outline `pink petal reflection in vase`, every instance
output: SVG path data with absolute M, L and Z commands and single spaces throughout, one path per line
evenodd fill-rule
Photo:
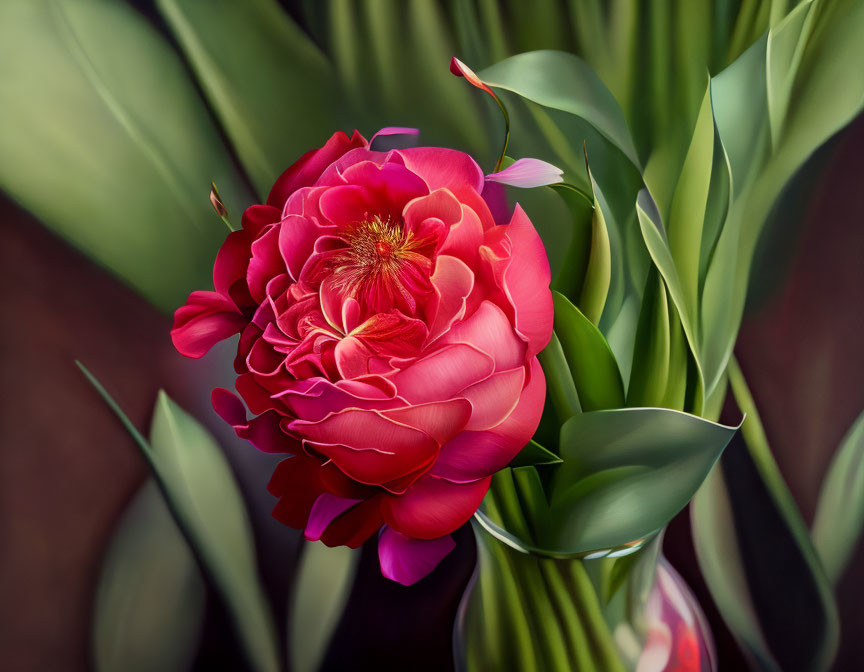
M 665 559 L 661 558 L 657 568 L 656 582 L 649 597 L 646 609 L 646 617 L 648 630 L 643 650 L 638 661 L 636 672 L 716 672 L 716 656 L 711 635 L 704 616 L 695 598 L 680 576 Z

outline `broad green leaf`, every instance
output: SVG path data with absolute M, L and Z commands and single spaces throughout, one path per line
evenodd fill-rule
M 666 289 L 656 267 L 652 267 L 648 275 L 636 332 L 631 373 L 627 391 L 627 406 L 660 406 L 664 398 L 669 374 L 670 350 L 670 320 Z
M 330 548 L 319 542 L 305 542 L 299 568 L 295 577 L 290 606 L 288 647 L 290 655 L 291 669 L 295 672 L 316 672 L 324 658 L 351 592 L 356 574 L 360 551 L 342 546 Z
M 660 406 L 678 410 L 687 410 L 686 404 L 688 376 L 689 353 L 684 332 L 677 312 L 673 307 L 670 311 L 670 320 L 669 371 L 665 393 Z M 702 416 L 706 418 L 703 407 Z
M 728 157 L 734 188 L 738 194 L 759 166 L 768 148 L 768 137 L 766 126 L 768 111 L 767 105 L 765 59 L 768 36 L 764 36 L 749 48 L 731 65 L 713 78 L 711 82 L 711 102 L 717 129 Z
M 754 404 L 737 364 L 732 360 L 729 367 L 730 385 L 740 410 L 746 415 L 742 428 L 743 441 L 736 441 L 726 453 L 721 464 L 723 478 L 715 480 L 704 494 L 700 491 L 694 511 L 694 532 L 698 548 L 709 549 L 707 553 L 699 552 L 700 564 L 704 554 L 708 561 L 701 568 L 731 630 L 754 659 L 763 661 L 761 669 L 805 672 L 828 670 L 835 655 L 839 633 L 838 617 L 832 591 L 806 526 L 771 454 Z M 722 566 L 718 566 L 716 553 L 709 550 L 714 543 L 723 548 L 735 538 L 739 554 L 722 558 Z M 754 618 L 759 625 L 754 632 Z M 760 630 L 763 638 L 754 637 Z M 747 578 L 742 586 L 741 575 Z
M 706 88 L 693 135 L 671 203 L 668 228 L 669 247 L 676 267 L 687 311 L 691 315 L 696 315 L 699 280 L 699 267 L 703 230 L 712 172 L 714 141 L 714 126 L 711 105 L 709 80 Z
M 572 237 L 562 264 L 553 280 L 552 287 L 566 296 L 574 298 L 578 296 L 584 283 L 585 273 L 588 266 L 591 247 L 592 223 L 594 212 L 593 199 L 575 186 L 568 184 L 559 184 L 548 187 L 559 195 L 566 205 L 572 218 Z
M 158 7 L 191 64 L 203 89 L 250 176 L 261 199 L 265 198 L 278 175 L 306 152 L 321 145 L 331 134 L 340 129 L 340 108 L 336 102 L 334 75 L 328 60 L 275 0 L 247 0 L 242 3 L 220 0 L 204 3 L 191 0 L 158 0 Z
M 677 269 L 671 253 L 665 231 L 656 208 L 648 191 L 643 189 L 637 198 L 636 208 L 642 234 L 650 255 L 662 277 L 679 317 L 698 371 L 697 390 L 694 405 L 694 413 L 701 413 L 704 389 L 698 335 L 696 329 L 697 323 L 692 319 L 690 310 L 681 285 Z
M 591 182 L 594 195 L 593 204 L 590 251 L 586 270 L 579 297 L 578 305 L 582 313 L 594 324 L 598 325 L 604 309 L 610 286 L 612 261 L 611 257 L 610 240 L 604 215 L 598 196 L 599 188 L 589 168 L 586 153 L 586 171 Z
M 515 55 L 477 73 L 481 79 L 490 86 L 510 91 L 546 107 L 560 110 L 584 119 L 614 144 L 638 167 L 639 160 L 623 114 L 615 99 L 592 69 L 575 55 L 561 51 L 541 50 Z
M 569 418 L 582 410 L 581 405 L 571 371 L 560 340 L 554 330 L 548 345 L 537 355 L 544 372 L 547 384 L 547 393 L 558 420 L 555 431 L 557 435 L 557 426 Z
M 208 285 L 215 253 L 226 231 L 207 200 L 211 180 L 218 184 L 229 210 L 239 212 L 251 201 L 182 61 L 147 20 L 125 3 L 94 0 L 63 2 L 55 0 L 9 0 L 0 4 L 0 173 L 0 187 L 61 236 L 106 267 L 163 310 L 174 310 L 192 289 Z
M 624 393 L 623 384 L 617 363 L 607 342 L 597 327 L 560 293 L 553 291 L 553 298 L 555 314 L 554 327 L 571 373 L 582 409 L 586 411 L 619 407 L 624 405 Z
M 563 462 L 556 470 L 551 487 L 550 512 L 541 542 L 545 547 L 570 552 L 583 552 L 614 547 L 640 539 L 662 528 L 686 505 L 707 475 L 736 430 L 682 412 L 655 408 L 636 408 L 592 412 L 574 416 L 563 425 L 561 435 L 561 455 Z
M 838 582 L 860 539 L 864 518 L 864 413 L 861 413 L 840 444 L 822 484 L 819 501 L 812 529 L 813 541 L 829 579 L 834 585 Z
M 774 25 L 768 35 L 766 49 L 766 97 L 772 144 L 775 148 L 782 133 L 792 88 L 816 12 L 812 12 L 813 4 L 811 0 L 806 0 L 793 9 L 778 25 Z
M 532 439 L 517 455 L 508 466 L 514 468 L 525 466 L 542 465 L 551 465 L 558 464 L 562 462 L 561 458 Z
M 99 672 L 183 672 L 190 669 L 196 654 L 204 618 L 205 586 L 194 558 L 155 483 L 149 480 L 139 491 L 121 518 L 104 558 L 96 594 L 93 633 L 94 667 Z
M 189 543 L 225 604 L 250 665 L 258 672 L 277 672 L 280 668 L 278 646 L 271 611 L 258 576 L 252 532 L 245 505 L 231 470 L 222 452 L 207 430 L 160 391 L 154 412 L 149 443 L 138 431 L 93 375 L 80 364 L 78 365 L 133 437 L 150 464 L 168 505 Z

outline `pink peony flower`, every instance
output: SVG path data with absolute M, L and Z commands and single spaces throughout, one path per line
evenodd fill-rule
M 540 419 L 546 383 L 536 355 L 550 339 L 553 314 L 548 260 L 539 236 L 519 205 L 507 224 L 496 222 L 483 195 L 484 175 L 471 156 L 450 149 L 423 147 L 376 153 L 357 131 L 350 138 L 340 131 L 321 148 L 308 153 L 278 178 L 265 205 L 254 205 L 244 212 L 241 230 L 229 234 L 214 263 L 214 291 L 195 291 L 176 313 L 171 337 L 180 353 L 200 358 L 218 341 L 239 333 L 236 389 L 252 416 L 238 397 L 222 388 L 213 391 L 213 407 L 236 431 L 263 451 L 290 454 L 275 470 L 268 488 L 279 500 L 272 515 L 326 545 L 358 546 L 378 532 L 382 572 L 405 585 L 426 576 L 454 546 L 449 534 L 470 519 L 488 489 L 491 474 L 505 466 L 530 439 Z

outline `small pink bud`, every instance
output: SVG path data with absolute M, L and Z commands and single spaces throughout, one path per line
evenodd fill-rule
M 485 180 L 522 188 L 531 188 L 563 182 L 562 170 L 542 160 L 529 158 L 524 158 L 516 161 L 506 169 L 486 176 Z

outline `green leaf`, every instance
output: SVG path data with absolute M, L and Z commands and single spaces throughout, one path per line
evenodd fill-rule
M 97 380 L 79 363 L 80 368 L 131 434 L 149 462 L 167 503 L 190 545 L 224 602 L 250 664 L 258 672 L 277 672 L 280 668 L 278 646 L 272 615 L 257 572 L 253 536 L 245 505 L 231 470 L 222 452 L 207 430 L 160 391 L 152 420 L 150 443 L 143 437 Z
M 154 482 L 149 480 L 139 491 L 123 514 L 104 558 L 96 594 L 93 633 L 94 668 L 100 672 L 149 672 L 153 670 L 180 672 L 190 669 L 196 654 L 204 618 L 205 586 L 194 558 Z
M 0 187 L 54 230 L 166 312 L 180 304 L 191 289 L 208 285 L 215 255 L 226 231 L 208 202 L 209 182 L 216 181 L 230 210 L 239 211 L 251 201 L 203 103 L 178 56 L 147 20 L 125 3 L 85 0 L 71 3 L 54 0 L 11 0 L 0 4 L 0 62 L 4 63 L 0 99 Z
M 204 3 L 187 0 L 158 0 L 158 7 L 191 64 L 202 87 L 262 199 L 266 196 L 279 174 L 309 150 L 320 145 L 340 127 L 332 67 L 318 48 L 275 0 L 249 0 L 239 3 L 222 0 Z
M 730 629 L 748 653 L 761 664 L 761 669 L 805 672 L 828 670 L 835 656 L 839 634 L 838 616 L 832 591 L 806 526 L 772 456 L 754 403 L 737 364 L 732 360 L 729 367 L 729 383 L 739 407 L 746 415 L 741 431 L 747 447 L 738 442 L 725 454 L 717 476 L 713 476 L 708 487 L 697 495 L 694 508 L 694 537 L 701 568 L 711 591 Z
M 656 268 L 652 266 L 647 279 L 635 339 L 632 369 L 627 391 L 627 406 L 661 406 L 664 398 L 669 375 L 670 353 L 670 318 L 665 285 Z
M 653 408 L 599 411 L 575 416 L 563 425 L 561 435 L 561 456 L 564 462 L 557 469 L 553 479 L 550 497 L 550 513 L 541 541 L 545 547 L 565 552 L 586 552 L 615 547 L 646 537 L 666 525 L 688 502 L 707 475 L 736 430 L 682 412 Z
M 864 413 L 861 413 L 840 444 L 822 484 L 820 495 L 812 530 L 812 538 L 828 577 L 833 585 L 838 582 L 859 541 L 864 520 Z
M 701 413 L 704 388 L 698 336 L 696 329 L 697 323 L 693 321 L 688 303 L 686 299 L 659 214 L 648 191 L 644 189 L 639 194 L 636 205 L 638 219 L 645 243 L 650 255 L 662 277 L 679 317 L 697 368 L 698 380 L 693 411 L 697 414 Z M 695 305 L 691 308 L 695 311 Z
M 561 51 L 541 50 L 515 55 L 483 70 L 477 75 L 489 86 L 511 91 L 543 106 L 563 111 L 584 119 L 622 151 L 636 167 L 640 165 L 634 144 L 622 112 L 615 99 L 594 71 L 575 55 Z
M 577 297 L 583 285 L 591 249 L 592 223 L 594 212 L 593 199 L 575 186 L 561 183 L 548 187 L 558 194 L 566 205 L 572 217 L 573 226 L 572 237 L 562 264 L 553 281 L 552 288 L 569 297 Z
M 526 466 L 543 465 L 551 465 L 558 464 L 562 462 L 561 458 L 532 439 L 515 457 L 508 466 L 514 468 Z
M 699 267 L 703 230 L 712 172 L 714 141 L 714 126 L 710 95 L 710 80 L 708 80 L 692 139 L 672 198 L 669 216 L 668 232 L 669 246 L 680 282 L 686 309 L 690 315 L 696 315 L 699 283 Z
M 549 344 L 538 354 L 538 358 L 544 371 L 547 383 L 547 394 L 557 419 L 555 426 L 555 432 L 557 437 L 557 426 L 582 410 L 572 375 L 559 338 L 553 330 Z
M 305 542 L 299 568 L 295 577 L 291 601 L 289 621 L 289 646 L 291 669 L 295 672 L 316 672 L 324 658 L 351 592 L 356 574 L 361 551 L 342 546 L 330 548 L 319 542 Z
M 610 239 L 602 207 L 597 196 L 599 189 L 589 167 L 586 153 L 586 169 L 594 191 L 590 249 L 587 266 L 579 297 L 578 305 L 582 313 L 597 326 L 599 324 L 605 305 L 610 286 L 612 262 L 611 258 Z
M 587 411 L 619 407 L 624 405 L 624 389 L 617 363 L 607 342 L 597 327 L 560 293 L 553 291 L 553 298 L 555 314 L 554 329 L 559 339 L 574 382 L 582 409 Z

